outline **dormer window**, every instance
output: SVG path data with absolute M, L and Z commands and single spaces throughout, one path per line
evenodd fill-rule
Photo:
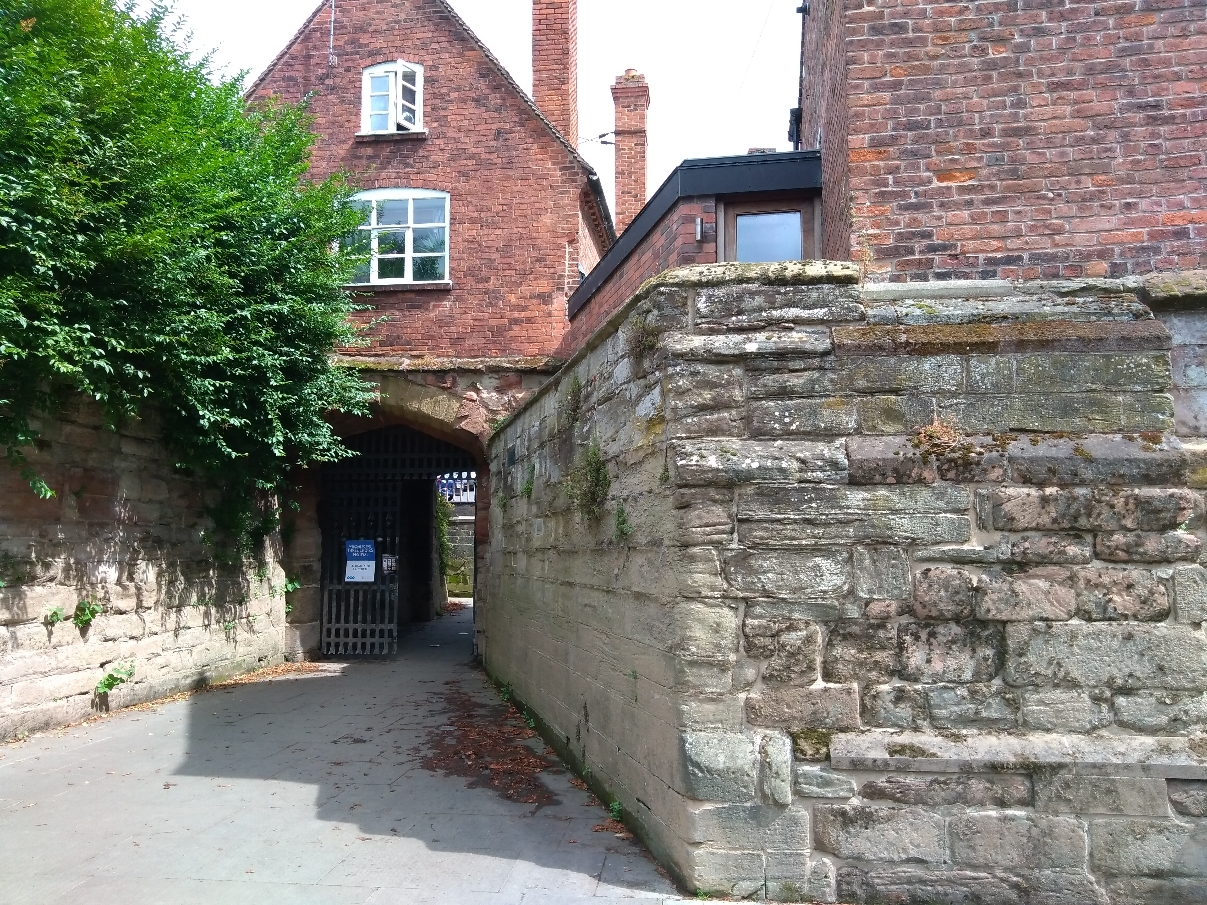
M 362 88 L 362 133 L 375 134 L 422 131 L 423 66 L 399 60 L 375 65 L 364 70 Z

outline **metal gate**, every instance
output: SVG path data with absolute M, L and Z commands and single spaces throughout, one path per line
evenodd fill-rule
M 436 477 L 451 472 L 475 469 L 473 457 L 463 450 L 409 428 L 396 426 L 353 436 L 344 443 L 359 455 L 322 467 L 321 525 L 322 529 L 321 579 L 322 595 L 321 631 L 322 651 L 325 656 L 383 656 L 395 653 L 405 605 L 397 568 L 403 542 L 403 481 L 430 480 L 433 499 Z M 346 541 L 374 541 L 374 576 L 372 581 L 346 582 Z

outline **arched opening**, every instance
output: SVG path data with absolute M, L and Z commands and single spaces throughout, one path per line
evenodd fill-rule
M 431 620 L 443 606 L 446 591 L 437 533 L 437 494 L 446 494 L 446 475 L 474 473 L 478 466 L 470 452 L 402 424 L 355 434 L 344 442 L 358 455 L 321 467 L 318 515 L 321 534 L 320 579 L 320 651 L 323 656 L 386 656 L 396 652 L 398 636 L 409 623 Z

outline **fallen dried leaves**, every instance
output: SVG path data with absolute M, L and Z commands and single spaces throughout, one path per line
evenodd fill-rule
M 633 839 L 633 835 L 621 822 L 614 819 L 607 819 L 602 823 L 598 824 L 593 827 L 593 832 L 599 833 L 604 832 L 611 832 L 618 838 L 625 840 L 629 840 Z
M 523 743 L 537 734 L 524 723 L 518 711 L 510 705 L 484 704 L 461 689 L 459 682 L 449 681 L 442 696 L 448 718 L 446 725 L 429 730 L 423 746 L 412 750 L 423 758 L 422 766 L 431 772 L 466 778 L 468 788 L 489 787 L 508 800 L 542 806 L 559 802 L 539 778 L 538 774 L 558 764 Z

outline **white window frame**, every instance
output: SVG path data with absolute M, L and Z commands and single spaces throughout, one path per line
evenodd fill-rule
M 368 282 L 356 282 L 351 285 L 397 286 L 441 284 L 451 282 L 450 266 L 451 236 L 450 211 L 450 194 L 436 190 L 401 188 L 387 188 L 363 191 L 354 196 L 352 201 L 371 202 L 370 222 L 358 228 L 370 233 L 370 246 L 369 277 Z M 414 275 L 414 263 L 416 255 L 414 248 L 414 229 L 419 228 L 443 227 L 445 231 L 444 252 L 439 254 L 419 253 L 419 257 L 443 258 L 443 277 L 432 280 L 415 280 Z M 405 255 L 386 255 L 387 259 L 405 257 L 405 273 L 403 278 L 382 278 L 378 276 L 381 257 L 378 251 L 380 234 L 384 232 L 396 232 L 405 231 Z M 379 208 L 375 201 L 408 201 L 408 223 L 404 225 L 378 225 Z M 427 223 L 416 223 L 414 216 L 414 200 L 443 199 L 443 224 Z
M 386 134 L 398 132 L 423 132 L 424 69 L 422 65 L 398 60 L 374 65 L 365 69 L 362 76 L 362 111 L 361 134 Z M 373 77 L 386 77 L 388 81 L 388 95 L 387 110 L 374 112 L 371 108 L 373 95 L 372 84 Z M 414 74 L 415 102 L 412 106 L 403 97 L 403 87 L 409 87 L 404 78 L 404 74 Z M 386 128 L 373 128 L 372 119 L 374 115 L 387 117 Z M 413 112 L 415 121 L 413 125 L 404 121 L 404 115 L 408 110 Z

